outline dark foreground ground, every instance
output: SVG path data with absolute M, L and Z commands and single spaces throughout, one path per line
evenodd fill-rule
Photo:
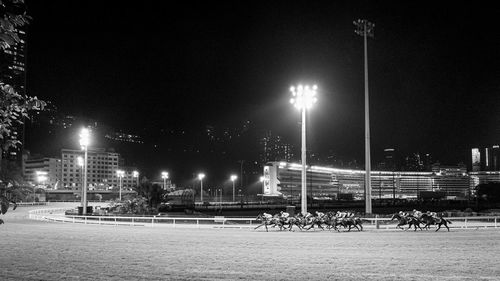
M 6 223 L 0 226 L 0 280 L 500 280 L 500 269 L 498 262 L 500 255 L 500 230 L 453 230 L 449 232 L 421 232 L 375 231 L 340 233 L 324 231 L 296 232 L 286 232 L 240 229 L 204 229 L 160 228 L 46 223 L 25 219 L 28 207 L 21 207 L 2 216 Z

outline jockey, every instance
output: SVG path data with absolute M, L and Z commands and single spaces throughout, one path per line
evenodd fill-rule
M 408 213 L 401 211 L 400 210 L 399 215 L 402 217 L 407 217 L 408 215 Z
M 326 215 L 322 212 L 320 212 L 316 211 L 315 213 L 318 218 L 321 219 Z
M 269 220 L 272 218 L 272 215 L 267 213 L 264 213 L 263 216 L 264 219 Z
M 346 211 L 346 216 L 344 217 L 349 218 L 353 218 L 354 217 L 354 213 L 349 211 L 347 213 Z
M 437 213 L 435 212 L 427 211 L 427 215 L 428 215 L 434 218 L 437 218 Z
M 348 215 L 346 214 L 348 213 L 344 212 L 337 211 L 336 217 L 337 216 L 339 218 L 344 218 Z
M 415 209 L 413 211 L 413 216 L 418 219 L 420 219 L 421 215 L 422 217 L 422 212 Z

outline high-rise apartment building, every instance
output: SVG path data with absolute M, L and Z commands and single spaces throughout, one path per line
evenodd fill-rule
M 120 187 L 120 179 L 117 174 L 117 171 L 120 170 L 120 154 L 115 152 L 108 152 L 101 148 L 88 149 L 87 164 L 87 182 L 89 190 L 103 190 L 116 189 Z M 83 167 L 78 162 L 78 157 L 84 157 L 84 153 L 82 150 L 62 149 L 61 153 L 62 167 L 62 174 L 61 178 L 63 187 L 67 189 L 81 190 L 83 182 Z M 125 172 L 121 181 L 122 189 L 130 189 L 134 186 L 136 181 L 131 172 Z
M 25 180 L 33 184 L 40 184 L 48 187 L 56 189 L 60 188 L 61 182 L 61 159 L 55 158 L 37 158 L 35 159 L 25 159 L 23 165 L 23 175 Z M 37 175 L 38 172 L 43 172 L 46 176 L 44 182 L 39 182 Z

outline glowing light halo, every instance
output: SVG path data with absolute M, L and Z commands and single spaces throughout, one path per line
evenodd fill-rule
M 297 87 L 290 87 L 290 92 L 292 93 L 292 97 L 289 102 L 294 105 L 298 109 L 309 109 L 318 101 L 316 96 L 318 87 L 315 85 L 312 86 L 299 84 Z

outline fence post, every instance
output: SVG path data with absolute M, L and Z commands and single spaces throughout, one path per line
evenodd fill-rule
M 173 226 L 175 229 L 175 219 L 173 219 Z
M 134 226 L 134 218 L 132 216 L 132 226 Z
M 376 229 L 379 229 L 380 228 L 379 223 L 379 219 L 378 221 L 379 216 L 377 215 L 376 214 L 375 221 L 376 225 Z
M 497 217 L 495 217 L 494 220 L 494 227 L 497 228 Z
M 468 229 L 467 228 L 467 218 L 465 218 L 464 223 L 464 228 Z
M 199 225 L 199 219 L 196 220 L 197 224 L 197 228 L 201 227 Z
M 115 223 L 115 226 L 117 226 L 117 219 L 115 215 L 114 219 Z
M 153 216 L 151 223 L 152 228 L 154 226 L 154 222 L 155 216 Z

